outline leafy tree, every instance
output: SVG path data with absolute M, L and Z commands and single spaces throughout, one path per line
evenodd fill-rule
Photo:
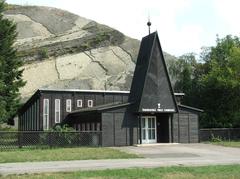
M 212 47 L 206 58 L 204 59 L 208 65 L 208 70 L 207 74 L 202 76 L 201 82 L 204 87 L 202 93 L 205 95 L 202 99 L 202 105 L 206 113 L 201 122 L 203 126 L 212 127 L 240 127 L 240 94 L 239 96 L 240 88 L 240 41 L 238 37 L 227 36 L 222 39 L 217 38 L 217 43 L 216 47 Z
M 174 76 L 176 80 L 175 84 L 174 85 L 174 91 L 177 92 L 184 92 L 185 94 L 185 96 L 182 102 L 187 105 L 194 106 L 196 106 L 195 100 L 192 98 L 195 98 L 195 96 L 196 95 L 192 94 L 195 90 L 197 84 L 199 84 L 196 81 L 196 74 L 197 68 L 199 65 L 196 60 L 195 58 L 195 54 L 191 53 L 190 53 L 179 57 L 177 61 L 175 62 L 174 66 L 172 65 L 169 71 L 170 71 L 171 76 L 175 75 Z
M 222 39 L 217 38 L 216 46 L 209 48 L 203 48 L 200 58 L 202 63 L 196 61 L 194 54 L 187 54 L 180 57 L 169 69 L 170 74 L 174 76 L 176 80 L 174 88 L 176 92 L 184 92 L 185 96 L 183 102 L 184 104 L 203 109 L 204 113 L 201 115 L 200 126 L 203 127 L 240 127 L 240 51 L 240 39 L 229 35 Z
M 25 84 L 21 78 L 23 71 L 18 69 L 22 66 L 22 62 L 16 57 L 16 49 L 12 48 L 14 43 L 17 35 L 16 30 L 16 25 L 11 21 L 3 17 L 4 9 L 6 5 L 4 1 L 0 0 L 0 122 L 6 122 L 14 116 L 19 105 L 19 88 Z

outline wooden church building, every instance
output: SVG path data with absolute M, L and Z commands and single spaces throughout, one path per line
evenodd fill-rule
M 176 95 L 172 88 L 163 54 L 157 32 L 154 32 L 143 38 L 141 43 L 130 92 L 126 91 L 75 90 L 61 90 L 39 89 L 25 104 L 19 111 L 19 131 L 37 131 L 48 130 L 58 124 L 67 124 L 79 131 L 101 131 L 102 137 L 102 146 L 122 146 L 147 143 L 194 143 L 199 142 L 199 128 L 198 115 L 202 110 L 180 104 L 176 100 Z

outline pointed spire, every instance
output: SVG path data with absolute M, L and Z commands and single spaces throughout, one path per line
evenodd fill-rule
M 150 28 L 151 24 L 150 19 L 150 15 L 148 15 L 148 20 L 147 24 L 149 29 L 149 35 L 151 33 Z
M 166 65 L 160 43 L 157 32 L 155 32 L 143 38 L 141 43 L 136 65 L 135 71 L 133 77 L 131 89 L 129 97 L 129 102 L 133 103 L 133 109 L 135 112 L 146 113 L 174 113 L 178 110 L 173 91 L 169 77 Z

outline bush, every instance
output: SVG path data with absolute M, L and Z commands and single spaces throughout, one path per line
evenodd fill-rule
M 17 129 L 12 126 L 9 125 L 5 123 L 1 124 L 0 125 L 0 131 L 17 131 Z
M 41 59 L 48 58 L 48 50 L 44 48 L 42 49 L 40 49 L 38 55 L 39 53 L 39 58 Z
M 59 124 L 58 125 L 54 125 L 56 126 L 49 131 L 56 132 L 75 132 L 76 130 L 74 128 L 70 127 L 68 127 L 70 126 L 66 124 L 62 126 Z
M 223 141 L 221 137 L 217 136 L 216 138 L 213 133 L 212 135 L 211 133 L 211 142 L 222 142 Z
M 76 139 L 76 134 L 70 132 L 75 132 L 75 130 L 67 125 L 62 125 L 64 126 L 58 125 L 55 126 L 55 127 L 46 132 L 41 133 L 40 136 L 40 145 L 44 145 L 42 146 L 48 145 L 52 147 L 65 146 L 72 146 L 70 145 L 75 143 L 74 142 Z

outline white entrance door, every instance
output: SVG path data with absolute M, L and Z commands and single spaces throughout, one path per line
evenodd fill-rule
M 155 143 L 157 142 L 156 133 L 157 129 L 156 131 L 156 117 L 154 116 L 142 116 L 141 119 L 141 131 L 142 143 L 144 144 L 151 143 Z

